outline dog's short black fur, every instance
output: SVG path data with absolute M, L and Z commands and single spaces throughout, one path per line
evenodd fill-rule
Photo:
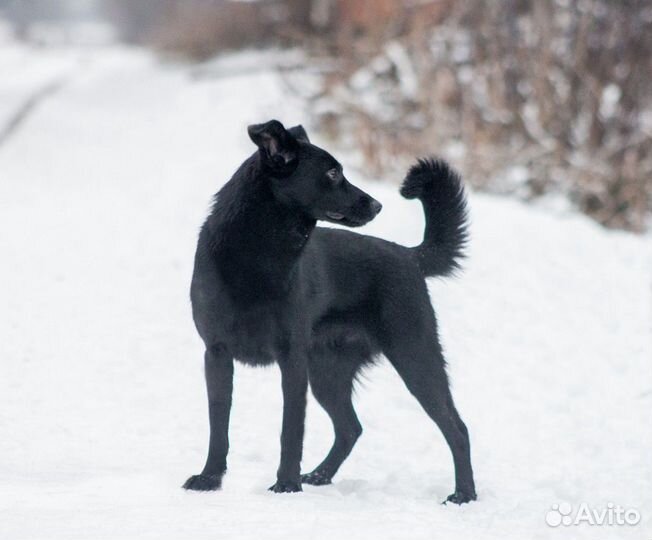
M 425 240 L 415 249 L 347 231 L 315 227 L 317 221 L 324 220 L 354 227 L 367 223 L 381 210 L 381 204 L 346 180 L 340 164 L 327 152 L 311 144 L 301 125 L 287 130 L 274 120 L 247 129 L 259 151 L 246 160 L 220 192 L 199 236 L 191 293 L 194 321 L 206 346 L 205 365 L 211 431 L 207 462 L 201 474 L 189 478 L 183 487 L 194 490 L 219 489 L 226 466 L 234 358 L 249 365 L 280 364 L 284 400 L 280 460 L 276 483 L 270 489 L 276 492 L 301 492 L 301 482 L 316 485 L 329 484 L 362 432 L 351 398 L 353 382 L 359 369 L 383 352 L 396 369 L 410 391 L 441 430 L 453 454 L 456 488 L 447 500 L 462 504 L 476 498 L 467 429 L 453 405 L 433 312 L 424 277 L 448 275 L 456 269 L 467 234 L 465 199 L 460 178 L 441 160 L 422 160 L 410 170 L 400 192 L 407 198 L 420 198 L 426 214 Z M 332 418 L 335 435 L 333 447 L 322 463 L 307 475 L 300 473 L 308 381 L 317 400 Z

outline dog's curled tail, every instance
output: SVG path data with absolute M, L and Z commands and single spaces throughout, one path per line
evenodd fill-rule
M 434 158 L 420 160 L 409 170 L 400 190 L 401 195 L 408 199 L 418 198 L 423 205 L 426 223 L 423 243 L 413 249 L 422 272 L 427 276 L 449 276 L 460 268 L 460 261 L 464 256 L 464 249 L 468 239 L 468 216 L 466 199 L 463 185 L 460 175 L 443 160 Z

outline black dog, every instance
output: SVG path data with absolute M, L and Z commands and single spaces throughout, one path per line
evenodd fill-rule
M 410 391 L 442 431 L 454 458 L 456 489 L 446 500 L 461 504 L 476 499 L 467 429 L 453 406 L 435 320 L 424 277 L 449 275 L 457 266 L 467 236 L 465 199 L 460 178 L 442 161 L 422 160 L 410 170 L 400 192 L 404 197 L 421 199 L 426 215 L 425 239 L 419 247 L 411 248 L 343 230 L 316 228 L 316 221 L 323 220 L 355 227 L 363 225 L 379 214 L 381 204 L 346 180 L 340 164 L 327 152 L 311 144 L 301 125 L 287 130 L 274 120 L 247 128 L 259 151 L 246 160 L 219 193 L 199 236 L 191 292 L 194 322 L 206 346 L 205 363 L 211 433 L 207 461 L 202 473 L 188 479 L 183 488 L 195 490 L 219 489 L 226 467 L 234 359 L 252 365 L 280 364 L 284 400 L 280 460 L 276 483 L 270 489 L 276 492 L 301 492 L 301 483 L 327 485 L 351 451 L 362 430 L 351 402 L 352 385 L 359 369 L 383 352 L 397 370 Z M 333 447 L 322 463 L 310 474 L 300 475 L 308 380 L 314 394 L 333 422 L 335 437 Z

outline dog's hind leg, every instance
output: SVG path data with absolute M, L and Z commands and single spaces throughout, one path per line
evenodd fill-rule
M 323 485 L 330 484 L 333 477 L 352 450 L 362 432 L 362 428 L 353 407 L 352 400 L 353 380 L 360 363 L 353 360 L 336 357 L 335 361 L 332 359 L 316 358 L 311 361 L 309 369 L 309 379 L 312 392 L 316 399 L 329 415 L 333 424 L 335 440 L 330 451 L 322 463 L 315 468 L 312 472 L 302 475 L 301 479 L 303 483 L 315 485 Z
M 450 391 L 444 361 L 438 339 L 429 339 L 401 340 L 401 347 L 392 347 L 386 351 L 387 357 L 394 366 L 410 391 L 440 429 L 452 453 L 455 469 L 456 488 L 454 493 L 447 498 L 446 502 L 450 501 L 459 504 L 475 500 L 476 496 L 470 454 L 470 443 L 467 429 L 456 409 Z

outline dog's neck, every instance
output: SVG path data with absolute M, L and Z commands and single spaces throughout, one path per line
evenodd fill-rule
M 257 280 L 261 288 L 286 288 L 293 278 L 298 262 L 316 224 L 315 220 L 297 209 L 287 207 L 276 200 L 267 179 L 253 163 L 245 177 L 228 184 L 218 193 L 212 213 L 207 222 L 208 229 L 212 237 L 211 247 L 226 281 L 236 286 L 239 282 L 252 284 L 252 278 Z

